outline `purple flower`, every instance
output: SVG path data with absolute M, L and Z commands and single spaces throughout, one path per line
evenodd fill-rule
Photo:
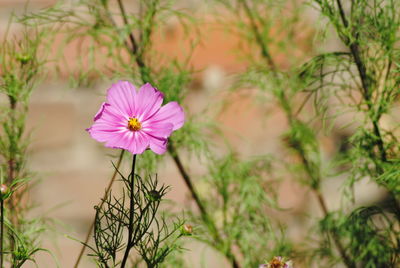
M 140 87 L 139 91 L 130 83 L 126 81 L 120 81 L 110 87 L 107 93 L 107 102 L 104 102 L 94 118 L 94 123 L 91 127 L 87 129 L 92 138 L 100 142 L 104 142 L 106 147 L 123 149 L 127 150 L 133 154 L 140 154 L 149 148 L 157 154 L 161 154 L 165 153 L 167 144 L 167 139 L 173 131 L 182 127 L 184 123 L 184 113 L 182 107 L 176 102 L 170 102 L 161 107 L 163 100 L 163 94 L 148 83 Z

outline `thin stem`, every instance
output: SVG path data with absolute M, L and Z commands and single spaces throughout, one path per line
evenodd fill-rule
M 246 0 L 240 0 L 244 8 L 251 25 L 253 33 L 257 43 L 260 45 L 261 52 L 262 56 L 266 59 L 269 66 L 272 70 L 276 70 L 276 66 L 272 58 L 268 48 L 266 44 L 264 42 L 261 34 L 258 29 L 255 19 L 248 4 Z
M 10 140 L 9 152 L 8 167 L 8 177 L 7 182 L 10 186 L 11 185 L 15 177 L 15 153 L 14 142 Z M 9 96 L 10 115 L 11 127 L 11 128 L 14 132 L 16 121 L 16 116 L 17 102 L 15 98 L 11 96 Z
M 240 0 L 250 21 L 252 28 L 256 41 L 260 47 L 261 53 L 266 62 L 270 67 L 273 74 L 274 79 L 277 84 L 279 83 L 278 75 L 278 71 L 274 62 L 270 54 L 267 46 L 264 42 L 256 24 L 252 13 L 248 5 L 246 0 Z M 319 190 L 319 183 L 321 180 L 320 174 L 314 174 L 312 166 L 306 156 L 304 150 L 300 142 L 300 144 L 294 148 L 297 152 L 301 158 L 305 169 L 307 173 L 311 180 L 315 182 L 313 189 L 317 197 L 320 206 L 325 216 L 329 214 L 328 210 L 322 195 Z M 285 112 L 289 122 L 290 127 L 293 127 L 297 120 L 293 114 L 289 101 L 284 91 L 282 89 L 277 96 Z M 356 266 L 347 255 L 342 244 L 341 244 L 340 240 L 335 232 L 331 232 L 331 234 L 342 258 L 347 267 L 352 268 Z
M 198 207 L 203 218 L 204 219 L 208 219 L 207 212 L 200 199 L 192 183 L 192 181 L 190 177 L 185 169 L 175 148 L 171 140 L 168 145 L 168 151 L 172 157 L 186 185 L 190 192 L 192 197 L 195 201 L 195 202 Z
M 313 191 L 317 198 L 320 207 L 322 211 L 325 218 L 329 215 L 329 211 L 326 204 L 325 200 L 319 189 L 319 183 L 322 179 L 319 173 L 315 174 L 313 173 L 313 169 L 309 161 L 305 155 L 305 152 L 301 144 L 297 144 L 299 145 L 294 147 L 294 148 L 302 159 L 303 165 L 310 179 L 314 182 L 312 187 Z M 342 259 L 346 266 L 350 268 L 355 268 L 356 266 L 355 264 L 347 254 L 336 232 L 337 231 L 330 231 L 331 235 L 333 239 L 334 243 L 337 248 Z M 291 126 L 294 123 L 290 122 Z
M 135 58 L 135 60 L 140 69 L 141 75 L 144 76 L 145 76 L 146 73 L 142 71 L 146 69 L 146 66 L 140 53 L 139 54 L 139 50 L 134 34 L 131 32 L 129 35 L 129 39 L 131 43 L 131 51 Z M 128 26 L 129 24 L 128 19 L 122 0 L 118 0 L 118 5 L 121 12 L 122 17 L 125 25 Z
M 373 100 L 371 100 L 371 80 L 367 73 L 366 67 L 361 57 L 358 42 L 358 36 L 356 35 L 353 39 L 352 43 L 349 38 L 346 38 L 342 41 L 350 48 L 352 56 L 355 62 L 360 76 L 362 87 L 362 95 L 370 112 L 373 110 Z M 372 125 L 374 134 L 377 139 L 376 144 L 378 148 L 380 156 L 380 160 L 383 162 L 387 162 L 387 155 L 382 135 L 380 129 L 379 125 L 379 121 L 380 115 L 375 113 L 368 113 L 368 115 Z M 345 15 L 341 0 L 336 0 L 341 18 L 344 27 L 348 28 L 349 24 Z M 397 200 L 396 194 L 389 190 L 389 194 L 393 200 L 394 209 L 396 212 L 400 211 L 400 206 Z M 376 165 L 376 169 L 379 174 L 382 174 L 384 171 L 380 165 Z M 386 75 L 388 77 L 389 68 Z
M 339 238 L 336 233 L 336 231 L 331 231 L 332 237 L 341 257 L 343 260 L 346 266 L 350 268 L 355 268 L 356 266 L 354 262 L 350 259 L 345 250 Z M 319 204 L 323 212 L 325 218 L 326 217 L 330 214 L 327 208 L 326 203 L 320 191 L 314 188 L 314 192 L 317 198 Z
M 130 195 L 130 199 L 129 216 L 128 237 L 128 238 L 125 251 L 121 265 L 121 268 L 124 268 L 126 264 L 129 254 L 130 250 L 132 247 L 132 241 L 134 230 L 134 183 L 136 158 L 137 154 L 134 154 L 133 157 L 132 164 L 132 168 L 130 178 L 130 189 L 129 187 Z
M 0 268 L 3 268 L 3 246 L 4 234 L 3 236 L 4 230 L 4 202 L 3 198 L 1 198 L 0 205 L 1 214 L 0 217 L 0 237 Z
M 17 166 L 16 159 L 16 151 L 18 147 L 14 145 L 19 143 L 15 142 L 11 137 L 11 140 L 9 136 L 9 143 L 10 141 L 9 150 L 9 157 L 7 162 L 8 166 L 8 170 L 7 185 L 11 185 L 14 181 L 17 175 L 16 164 Z M 18 201 L 19 191 L 23 190 L 21 189 L 14 193 L 10 198 L 8 202 L 9 210 L 12 212 L 10 216 L 10 220 L 13 228 L 17 228 L 19 224 L 19 206 L 18 208 L 19 200 Z M 11 129 L 13 133 L 13 138 L 18 136 L 15 134 L 16 122 L 17 104 L 18 104 L 17 100 L 14 96 L 10 95 L 8 97 L 9 101 L 10 111 L 10 115 Z M 13 252 L 15 248 L 15 240 L 14 235 L 10 233 L 9 235 L 10 243 L 10 248 Z
M 170 140 L 168 151 L 172 157 L 178 169 L 188 188 L 200 211 L 203 220 L 207 225 L 214 237 L 215 242 L 222 243 L 222 240 L 218 232 L 218 230 L 215 224 L 207 213 L 207 212 L 194 188 L 192 181 L 188 173 L 183 166 L 177 151 L 173 146 Z M 149 73 L 147 71 L 147 67 L 142 58 L 141 54 L 138 53 L 138 49 L 134 35 L 130 32 L 129 38 L 131 42 L 131 46 L 130 50 L 135 58 L 136 64 L 138 65 L 143 82 L 149 82 L 149 80 L 152 80 Z M 225 254 L 227 258 L 231 261 L 233 267 L 236 268 L 240 267 L 236 259 L 230 249 Z M 124 21 L 125 25 L 128 25 L 127 17 L 122 1 L 118 0 L 119 7 Z
M 112 186 L 118 173 L 124 154 L 125 150 L 121 150 L 117 164 L 114 172 L 111 178 L 107 187 L 104 195 L 100 203 L 99 207 L 103 206 L 110 192 Z M 88 243 L 90 236 L 93 231 L 95 222 L 95 220 L 94 219 L 87 233 L 85 240 L 82 244 L 82 248 L 81 249 L 78 257 L 75 263 L 74 268 L 77 268 L 80 262 Z
M 214 239 L 217 243 L 221 243 L 222 241 L 217 228 L 214 222 L 210 217 L 202 203 L 195 189 L 191 179 L 184 167 L 176 150 L 173 144 L 170 140 L 168 147 L 168 151 L 172 157 L 185 183 L 191 194 L 191 195 L 200 211 L 201 216 L 203 220 L 207 225 L 211 232 L 214 237 Z M 230 260 L 234 268 L 240 267 L 236 259 L 233 255 L 229 249 L 227 256 Z
M 358 71 L 360 76 L 363 92 L 363 97 L 365 100 L 369 110 L 373 110 L 373 105 L 371 101 L 371 90 L 370 92 L 371 81 L 367 73 L 366 67 L 361 57 L 360 50 L 358 43 L 357 36 L 354 36 L 354 41 L 346 37 L 343 41 L 350 49 Z M 370 119 L 373 126 L 373 130 L 374 134 L 377 138 L 376 144 L 377 144 L 380 153 L 380 157 L 383 162 L 387 162 L 387 157 L 382 136 L 380 132 L 379 123 L 379 118 L 378 118 L 370 113 Z M 344 27 L 348 28 L 349 24 L 345 15 L 341 0 L 336 0 L 338 7 L 341 19 Z
M 122 3 L 122 0 L 117 0 L 119 8 L 120 9 L 124 24 L 127 26 L 129 25 L 129 24 L 125 9 Z M 133 34 L 129 34 L 129 38 L 131 42 L 132 46 L 132 52 L 133 54 L 137 54 L 138 50 L 138 46 L 137 45 L 136 40 Z

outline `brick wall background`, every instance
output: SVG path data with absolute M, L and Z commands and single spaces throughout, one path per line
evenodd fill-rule
M 45 81 L 33 92 L 28 117 L 28 127 L 33 133 L 28 162 L 29 167 L 43 181 L 32 189 L 31 199 L 39 205 L 31 215 L 46 213 L 47 217 L 56 223 L 55 230 L 51 230 L 43 239 L 45 247 L 54 252 L 62 267 L 72 267 L 81 245 L 65 236 L 67 235 L 83 240 L 94 215 L 93 207 L 102 195 L 113 170 L 108 154 L 118 155 L 118 151 L 104 148 L 98 143 L 91 139 L 84 129 L 91 125 L 93 117 L 103 100 L 108 84 L 100 83 L 91 88 L 69 88 L 66 79 Z M 202 43 L 196 51 L 192 60 L 194 67 L 203 71 L 197 73 L 185 105 L 190 108 L 192 113 L 200 112 L 205 108 L 217 104 L 225 96 L 224 92 L 229 86 L 234 72 L 244 70 L 246 65 L 234 55 L 238 38 L 228 34 L 216 23 L 212 21 L 210 16 L 202 13 L 205 9 L 201 0 L 182 1 L 184 7 L 201 11 L 195 14 L 205 19 L 201 30 L 207 41 Z M 216 117 L 228 140 L 246 156 L 269 153 L 282 154 L 281 135 L 286 129 L 285 115 L 271 102 L 260 106 L 250 88 L 247 92 L 229 96 L 226 108 Z M 285 181 L 279 190 L 281 206 L 292 209 L 293 213 L 285 216 L 290 228 L 290 235 L 296 239 L 300 239 L 307 220 L 299 216 L 305 212 L 318 215 L 319 211 L 312 196 L 301 186 Z M 171 185 L 172 190 L 167 197 L 184 207 L 191 204 L 188 192 L 169 156 L 167 156 L 158 171 L 161 181 Z M 191 267 L 228 267 L 221 257 L 206 246 L 196 242 L 190 242 L 185 247 L 190 250 L 186 255 Z M 189 45 L 184 43 L 182 30 L 176 22 L 171 21 L 163 30 L 166 34 L 156 47 L 160 52 L 180 57 L 177 47 Z M 4 33 L 11 12 L 22 13 L 26 0 L 0 0 L 0 35 Z M 324 186 L 328 199 L 329 208 L 336 208 L 339 204 L 339 193 L 340 181 L 327 181 Z M 361 202 L 371 202 L 373 198 L 381 198 L 382 193 L 371 184 L 365 184 L 360 193 Z M 50 254 L 38 253 L 37 260 L 39 267 L 55 267 Z M 52 5 L 56 1 L 48 0 L 31 0 L 28 9 L 35 10 Z M 189 162 L 185 160 L 185 166 L 194 174 L 202 174 L 205 168 L 195 161 Z M 308 35 L 299 35 L 300 50 L 297 55 L 302 56 L 301 49 L 308 50 Z M 325 45 L 327 49 L 337 49 L 340 44 L 333 36 Z M 95 267 L 86 257 L 80 267 Z M 74 48 L 66 49 L 68 59 L 74 59 Z M 281 56 L 276 59 L 281 66 L 285 66 L 287 59 Z M 337 146 L 334 141 L 329 140 L 325 143 L 333 149 Z M 312 10 L 309 11 L 310 23 L 316 17 Z M 374 195 L 363 196 L 363 192 L 371 193 L 373 191 Z M 222 141 L 220 137 L 214 137 L 215 141 Z M 240 129 L 237 122 L 242 122 Z M 204 258 L 204 266 L 200 265 Z

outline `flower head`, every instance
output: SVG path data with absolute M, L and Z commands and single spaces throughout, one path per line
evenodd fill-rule
M 135 87 L 130 83 L 126 81 L 120 81 L 110 87 L 107 93 L 107 101 L 103 103 L 100 109 L 94 117 L 94 123 L 91 127 L 87 129 L 92 138 L 100 142 L 104 142 L 106 147 L 124 149 L 129 151 L 133 154 L 140 154 L 149 148 L 157 154 L 162 154 L 166 151 L 167 139 L 173 131 L 181 128 L 184 123 L 184 113 L 182 107 L 176 102 L 170 102 L 161 107 L 163 100 L 163 94 L 148 83 L 144 85 L 137 91 Z
M 292 261 L 285 261 L 285 259 L 280 256 L 275 256 L 277 257 L 273 257 L 273 259 L 269 262 L 266 264 L 261 264 L 260 263 L 259 268 L 292 268 Z
M 11 194 L 11 192 L 9 188 L 4 184 L 1 184 L 0 187 L 0 200 L 4 200 L 8 198 Z
M 181 235 L 186 236 L 191 236 L 193 233 L 193 226 L 189 224 L 185 224 L 181 226 Z

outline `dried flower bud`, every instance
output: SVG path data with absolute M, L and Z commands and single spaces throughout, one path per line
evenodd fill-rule
M 5 184 L 1 184 L 0 187 L 0 199 L 5 200 L 7 197 L 8 199 L 8 197 L 10 193 L 9 189 Z
M 150 201 L 155 202 L 160 200 L 161 198 L 161 196 L 159 192 L 155 190 L 152 190 L 147 193 L 147 197 Z
M 8 188 L 5 184 L 1 184 L 0 187 L 0 193 L 2 194 L 6 194 L 8 192 Z
M 192 225 L 188 224 L 184 224 L 183 226 L 182 224 L 181 231 L 181 235 L 187 236 L 191 236 L 193 233 L 193 229 Z

